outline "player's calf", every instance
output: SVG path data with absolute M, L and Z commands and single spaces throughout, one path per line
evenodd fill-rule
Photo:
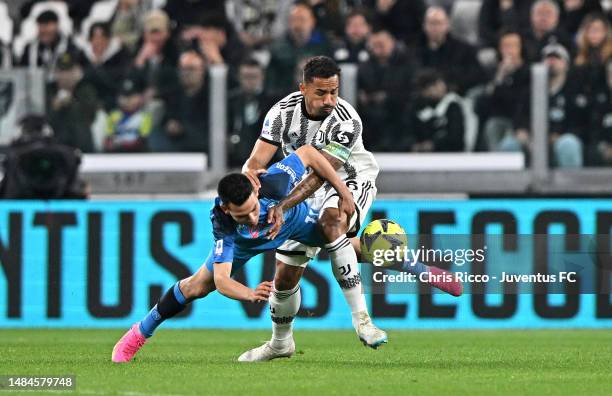
M 270 343 L 272 347 L 278 350 L 285 350 L 293 341 L 292 327 L 294 319 L 298 312 L 301 301 L 301 293 L 299 285 L 287 290 L 275 290 L 272 294 L 269 300 L 271 319 L 273 323 L 273 333 Z

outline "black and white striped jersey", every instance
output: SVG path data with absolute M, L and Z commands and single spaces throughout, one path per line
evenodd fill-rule
M 285 157 L 307 143 L 342 161 L 345 165 L 337 172 L 343 180 L 359 178 L 375 180 L 379 171 L 378 165 L 373 155 L 364 148 L 362 137 L 362 122 L 356 110 L 345 100 L 338 98 L 336 107 L 328 116 L 321 120 L 313 120 L 307 116 L 303 101 L 303 95 L 298 91 L 287 96 L 275 104 L 266 115 L 260 136 L 261 140 L 280 146 Z

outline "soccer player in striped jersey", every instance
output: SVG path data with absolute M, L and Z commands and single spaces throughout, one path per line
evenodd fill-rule
M 346 101 L 338 97 L 340 69 L 330 57 L 319 56 L 309 59 L 303 68 L 303 79 L 299 91 L 289 95 L 274 105 L 265 118 L 260 137 L 242 170 L 251 180 L 255 187 L 259 187 L 258 174 L 263 171 L 278 149 L 286 156 L 305 145 L 310 145 L 318 149 L 336 170 L 353 194 L 356 212 L 350 217 L 342 214 L 338 206 L 338 196 L 328 184 L 315 174 L 308 175 L 291 193 L 269 212 L 269 219 L 275 223 L 269 234 L 273 239 L 282 224 L 284 211 L 312 195 L 311 199 L 319 204 L 319 224 L 326 241 L 325 247 L 331 259 L 333 272 L 352 313 L 352 322 L 358 336 L 366 345 L 375 348 L 387 342 L 387 334 L 372 323 L 361 286 L 361 280 L 357 256 L 349 239 L 357 234 L 376 195 L 377 190 L 375 183 L 379 168 L 372 154 L 364 148 L 362 137 L 362 122 L 356 110 Z M 245 361 L 256 361 L 272 359 L 277 356 L 286 355 L 294 343 L 291 324 L 285 319 L 294 317 L 297 310 L 287 307 L 300 307 L 292 300 L 299 299 L 298 284 L 307 262 L 316 255 L 320 248 L 289 240 L 276 249 L 277 267 L 274 283 L 276 290 L 270 298 L 273 333 L 270 341 L 259 347 L 244 353 L 238 360 Z

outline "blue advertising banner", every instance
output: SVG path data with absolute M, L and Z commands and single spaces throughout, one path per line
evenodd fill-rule
M 126 327 L 140 319 L 169 286 L 197 270 L 213 247 L 209 215 L 211 201 L 89 201 L 21 202 L 11 201 L 0 203 L 0 327 Z M 583 328 L 612 327 L 612 304 L 610 293 L 586 294 L 522 294 L 508 295 L 467 293 L 458 298 L 428 291 L 424 293 L 377 293 L 367 298 L 373 318 L 381 328 Z M 491 234 L 596 234 L 609 242 L 612 225 L 612 201 L 579 199 L 508 200 L 488 199 L 484 200 L 377 200 L 369 216 L 376 218 L 388 218 L 400 223 L 409 234 L 455 234 L 468 235 Z M 302 281 L 302 306 L 296 328 L 351 328 L 350 313 L 332 273 L 328 260 L 322 258 L 310 263 Z M 238 302 L 213 293 L 204 299 L 197 301 L 181 316 L 165 322 L 163 327 L 196 328 L 270 328 L 270 322 L 267 305 Z M 253 287 L 262 280 L 272 279 L 274 271 L 274 253 L 270 253 L 249 261 L 237 279 Z M 597 284 L 609 291 L 610 276 L 604 272 Z M 371 272 L 371 265 L 363 264 L 364 277 Z

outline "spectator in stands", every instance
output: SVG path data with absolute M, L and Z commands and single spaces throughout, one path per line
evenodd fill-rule
M 62 2 L 66 3 L 68 7 L 68 13 L 70 18 L 73 22 L 74 27 L 79 27 L 83 19 L 88 16 L 95 1 L 71 0 L 62 0 Z M 29 16 L 35 4 L 44 2 L 49 0 L 11 0 L 9 1 L 5 1 L 9 7 L 9 11 L 12 7 L 16 12 L 11 12 L 13 19 L 16 24 L 20 24 L 23 20 Z
M 475 48 L 468 44 L 452 36 L 449 32 L 449 19 L 445 10 L 441 7 L 433 6 L 428 8 L 425 15 L 424 34 L 416 48 L 416 60 L 422 67 L 435 69 L 440 72 L 448 83 L 450 90 L 463 94 L 471 88 L 482 82 L 483 71 L 477 59 Z
M 367 41 L 370 54 L 369 60 L 359 65 L 358 78 L 359 97 L 358 102 L 359 110 L 364 122 L 364 128 L 363 135 L 366 146 L 373 151 L 396 151 L 398 138 L 402 135 L 403 124 L 402 111 L 410 90 L 410 83 L 412 76 L 411 63 L 402 44 L 396 41 L 394 37 L 386 30 L 377 30 L 372 33 Z
M 333 55 L 337 63 L 356 63 L 368 61 L 369 57 L 366 46 L 368 37 L 372 29 L 368 14 L 363 10 L 352 10 L 347 16 L 345 24 L 344 37 L 335 43 Z
M 228 21 L 224 19 L 223 15 L 208 15 L 200 19 L 196 25 L 191 25 L 185 26 L 181 33 L 181 38 L 184 47 L 196 50 L 202 54 L 209 65 L 218 64 L 227 64 L 236 68 L 244 55 L 244 47 L 234 32 Z
M 228 17 L 243 44 L 249 48 L 254 49 L 259 49 L 271 43 L 274 38 L 282 36 L 285 32 L 286 28 L 285 23 L 292 0 L 228 0 L 226 2 L 228 6 Z
M 55 132 L 55 136 L 60 143 L 77 148 L 84 152 L 92 152 L 94 148 L 91 127 L 98 109 L 98 101 L 94 87 L 82 78 L 84 74 L 81 66 L 71 53 L 66 53 L 59 56 L 55 72 L 55 81 L 47 87 L 47 105 L 49 122 Z
M 106 135 L 104 143 L 104 152 L 139 152 L 148 151 L 148 137 L 152 128 L 152 117 L 145 107 L 145 95 L 146 85 L 144 79 L 138 74 L 132 73 L 129 77 L 122 81 L 118 99 L 118 109 L 111 111 L 107 118 L 107 122 Z
M 572 54 L 574 50 L 573 46 L 573 42 L 568 34 L 559 26 L 560 14 L 560 9 L 557 3 L 553 0 L 538 0 L 532 5 L 530 16 L 530 29 L 524 33 L 523 40 L 529 62 L 539 60 L 542 49 L 549 44 L 557 43 L 563 45 Z
M 146 96 L 162 96 L 175 89 L 177 80 L 176 71 L 176 65 L 178 61 L 178 52 L 175 45 L 171 40 L 170 23 L 168 16 L 162 10 L 153 10 L 146 15 L 144 19 L 144 33 L 135 58 L 133 66 L 146 78 L 147 86 L 153 90 Z
M 425 1 L 421 0 L 366 0 L 363 3 L 375 11 L 375 18 L 399 40 L 410 46 L 415 44 L 418 40 L 421 32 L 425 10 Z
M 117 36 L 125 48 L 126 48 L 131 52 L 137 50 L 137 45 L 143 28 L 142 21 L 142 10 L 140 9 L 138 0 L 118 0 L 117 7 L 112 19 L 111 28 L 113 38 Z
M 6 2 L 9 10 L 10 15 L 15 24 L 20 24 L 24 19 L 28 17 L 31 11 L 32 7 L 38 0 L 11 0 L 10 2 Z
M 115 100 L 117 95 L 118 87 L 117 82 L 122 80 L 130 61 L 129 55 L 122 45 L 120 40 L 116 37 L 112 37 L 110 25 L 106 23 L 93 23 L 90 29 L 88 38 L 89 40 L 83 51 L 85 60 L 86 72 L 86 78 L 93 84 L 97 91 L 99 97 L 102 101 L 104 108 L 108 111 L 116 106 Z
M 208 65 L 214 65 L 225 64 L 229 66 L 228 81 L 228 86 L 231 88 L 237 86 L 237 68 L 245 53 L 245 48 L 230 24 L 223 15 L 205 15 L 199 21 L 198 25 L 184 25 L 181 35 L 182 47 L 188 51 L 194 50 L 200 53 L 204 58 Z
M 331 1 L 321 0 L 308 0 L 307 3 L 312 9 L 316 19 L 316 26 L 329 37 L 332 38 L 336 38 L 342 36 L 343 24 L 344 19 L 341 10 L 341 2 L 338 0 Z
M 418 94 L 408 113 L 409 118 L 408 125 L 409 136 L 404 137 L 403 145 L 413 140 L 411 147 L 412 152 L 455 152 L 464 150 L 465 123 L 462 102 L 462 98 L 456 94 L 448 91 L 448 87 L 442 75 L 434 70 L 425 70 L 420 71 L 415 80 L 415 88 Z
M 175 28 L 181 30 L 186 26 L 193 25 L 197 25 L 202 18 L 208 15 L 219 15 L 223 20 L 227 20 L 225 4 L 225 0 L 189 0 L 187 5 L 184 0 L 167 0 L 164 10 L 172 21 Z
M 497 42 L 499 34 L 502 30 L 517 30 L 521 32 L 529 30 L 529 21 L 531 8 L 535 0 L 483 0 L 479 15 L 479 36 L 482 45 L 488 47 L 497 47 Z
M 316 21 L 311 8 L 307 4 L 299 2 L 292 6 L 288 20 L 288 33 L 283 37 L 273 42 L 270 47 L 270 60 L 266 77 L 267 91 L 273 94 L 285 95 L 296 89 L 293 83 L 293 74 L 296 65 L 302 58 L 318 55 L 329 55 L 330 49 L 327 39 L 323 33 L 316 29 Z
M 605 65 L 612 55 L 612 30 L 606 17 L 602 14 L 589 14 L 584 20 L 579 31 L 577 38 L 578 49 L 575 64 L 576 77 L 580 82 L 583 91 L 589 100 L 594 101 L 602 94 L 601 98 L 605 97 L 607 93 L 606 74 Z
M 568 51 L 559 44 L 550 44 L 543 49 L 542 54 L 544 61 L 549 66 L 549 86 L 548 133 L 552 154 L 552 164 L 557 167 L 570 168 L 581 167 L 583 163 L 582 143 L 579 137 L 584 136 L 586 126 L 581 123 L 586 119 L 584 115 L 587 110 L 585 107 L 587 103 L 576 81 L 570 77 L 570 59 Z M 500 142 L 500 150 L 505 151 L 514 151 L 525 150 L 530 146 L 531 138 L 529 130 L 530 124 L 530 110 L 529 95 L 521 103 L 522 107 L 518 112 L 516 132 L 512 135 L 508 135 Z
M 201 55 L 194 51 L 190 51 L 182 54 L 179 60 L 179 73 L 180 89 L 171 96 L 164 98 L 165 108 L 165 114 L 160 126 L 155 131 L 151 138 L 151 147 L 153 151 L 180 152 L 208 152 L 208 118 L 209 110 L 208 91 L 206 81 L 206 64 Z
M 529 94 L 530 74 L 529 67 L 524 58 L 521 35 L 518 31 L 508 30 L 501 33 L 498 48 L 500 59 L 497 66 L 494 78 L 487 84 L 483 95 L 478 98 L 476 107 L 483 130 L 488 150 L 496 150 L 504 135 L 514 130 L 513 120 L 517 113 L 520 100 Z
M 603 12 L 600 0 L 562 0 L 561 3 L 562 8 L 561 11 L 561 21 L 560 25 L 571 35 L 574 36 L 577 32 L 583 20 L 588 14 L 595 13 L 601 13 Z
M 239 87 L 229 93 L 228 110 L 229 115 L 228 120 L 230 134 L 229 141 L 229 162 L 231 167 L 240 167 L 248 156 L 260 133 L 267 110 L 274 104 L 274 98 L 270 97 L 264 90 L 265 70 L 255 59 L 247 59 L 240 64 L 239 71 Z
M 612 166 L 612 94 L 612 60 L 608 60 L 606 67 L 606 84 L 607 91 L 603 97 L 606 99 L 596 101 L 593 107 L 593 121 L 589 129 L 587 140 L 585 144 L 587 148 L 586 153 L 586 161 L 588 165 L 595 166 Z
M 20 66 L 43 67 L 49 70 L 53 70 L 60 55 L 69 52 L 75 61 L 79 62 L 80 52 L 70 38 L 63 35 L 59 28 L 59 22 L 58 15 L 53 11 L 49 10 L 41 13 L 36 20 L 38 32 L 37 37 L 35 40 L 27 44 L 19 63 Z

